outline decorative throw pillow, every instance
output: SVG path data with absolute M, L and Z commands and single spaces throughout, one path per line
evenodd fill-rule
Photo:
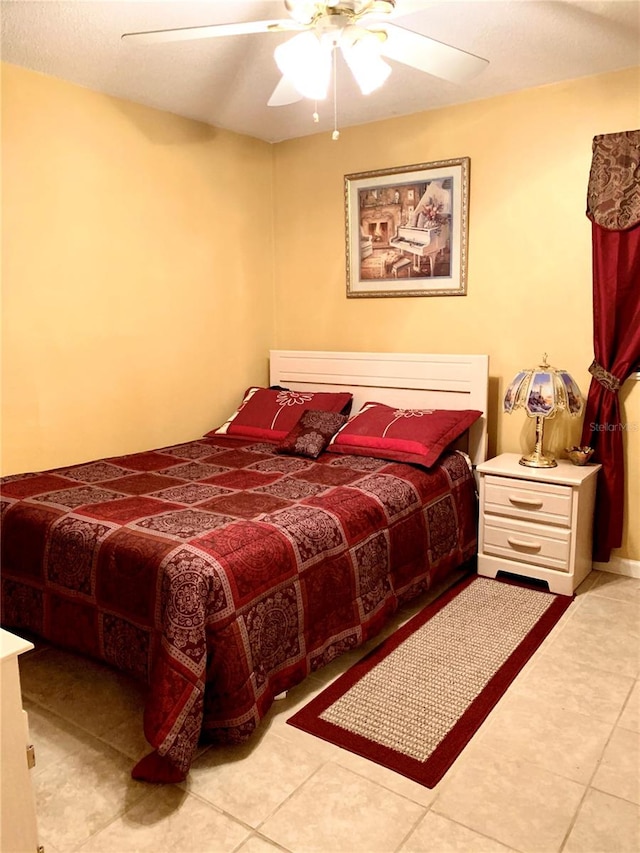
M 369 456 L 394 461 L 415 463 L 428 467 L 432 466 L 446 449 L 482 415 L 481 411 L 469 410 L 400 409 L 369 401 L 364 405 L 358 414 L 351 418 L 332 440 L 327 448 L 328 452 Z
M 269 389 L 260 387 L 250 387 L 245 393 L 242 403 L 236 411 L 221 427 L 208 433 L 208 437 L 221 434 L 256 439 L 278 441 L 286 437 L 298 420 L 303 412 L 310 409 L 338 413 L 348 413 L 352 400 L 352 394 L 344 392 L 336 393 Z
M 339 413 L 313 410 L 306 410 L 300 417 L 297 423 L 280 444 L 276 448 L 277 453 L 303 456 L 316 459 L 326 447 L 339 428 L 347 422 L 347 416 Z

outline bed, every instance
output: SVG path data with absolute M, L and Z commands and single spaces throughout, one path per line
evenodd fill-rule
M 2 625 L 102 661 L 148 684 L 143 731 L 153 750 L 133 770 L 134 777 L 156 783 L 185 779 L 199 741 L 238 743 L 250 738 L 276 697 L 339 655 L 373 638 L 400 605 L 437 584 L 475 555 L 477 547 L 477 506 L 472 466 L 485 459 L 488 356 L 271 351 L 269 388 L 251 389 L 229 421 L 197 440 L 154 450 L 2 479 Z M 415 455 L 417 442 L 388 438 L 393 431 L 433 422 L 433 415 L 455 420 L 457 438 L 445 422 L 437 460 Z M 290 418 L 276 438 L 262 431 L 243 433 L 242 419 L 258 399 L 273 399 L 279 400 L 278 416 Z M 390 419 L 371 447 L 370 426 L 358 434 L 358 426 L 386 412 Z M 319 449 L 306 441 L 331 421 Z M 300 402 L 313 429 L 301 430 Z M 334 407 L 332 413 L 314 411 L 328 399 Z M 347 398 L 352 411 L 348 420 L 342 403 Z

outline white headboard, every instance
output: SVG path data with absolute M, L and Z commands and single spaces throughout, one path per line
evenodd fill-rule
M 270 355 L 270 384 L 283 386 L 293 390 L 350 391 L 354 398 L 352 413 L 357 412 L 366 401 L 374 401 L 405 408 L 474 409 L 483 411 L 483 416 L 469 430 L 468 452 L 475 466 L 485 460 L 487 447 L 488 355 L 415 354 L 271 350 Z

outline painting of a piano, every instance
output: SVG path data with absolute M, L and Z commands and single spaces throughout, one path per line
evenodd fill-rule
M 387 296 L 466 295 L 467 244 L 469 185 L 469 157 L 345 176 L 345 203 L 347 246 L 347 297 Z
M 442 224 L 434 224 L 428 227 L 406 226 L 400 226 L 396 234 L 390 241 L 390 245 L 402 253 L 400 258 L 395 260 L 403 260 L 408 256 L 413 259 L 412 271 L 419 276 L 427 275 L 432 278 L 436 275 L 435 263 L 437 258 L 442 258 L 446 271 L 439 273 L 446 276 L 450 275 L 450 256 L 449 223 L 446 219 Z M 428 269 L 424 271 L 423 258 L 428 264 Z M 392 274 L 398 266 L 397 262 L 392 265 Z M 412 274 L 407 269 L 407 275 Z

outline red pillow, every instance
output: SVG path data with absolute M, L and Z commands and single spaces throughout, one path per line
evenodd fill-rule
M 341 413 L 351 405 L 352 394 L 344 392 L 338 393 L 282 390 L 252 387 L 247 390 L 239 408 L 222 426 L 208 434 L 208 436 L 224 434 L 234 436 L 276 441 L 285 438 L 297 422 L 304 411 L 312 409 L 316 410 Z
M 369 402 L 338 432 L 326 449 L 330 452 L 368 456 L 395 461 L 415 463 L 428 467 L 432 466 L 448 446 L 453 442 L 483 414 L 478 410 L 466 410 L 399 409 L 382 404 Z
M 294 427 L 276 448 L 277 453 L 303 456 L 316 459 L 327 446 L 340 427 L 346 423 L 348 417 L 339 413 L 313 410 L 306 410 L 302 415 Z

